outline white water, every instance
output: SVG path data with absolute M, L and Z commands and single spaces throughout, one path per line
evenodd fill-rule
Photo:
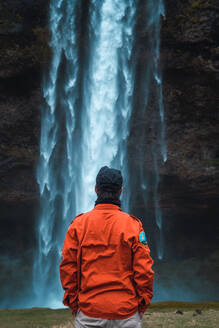
M 129 133 L 129 123 L 132 112 L 135 75 L 135 62 L 132 57 L 134 44 L 134 30 L 137 17 L 135 12 L 140 1 L 130 0 L 91 0 L 89 4 L 88 20 L 83 22 L 82 0 L 53 0 L 50 6 L 50 14 L 51 46 L 54 53 L 49 71 L 45 76 L 43 87 L 45 103 L 42 107 L 42 119 L 40 149 L 40 158 L 37 169 L 37 180 L 39 185 L 41 198 L 37 232 L 38 245 L 34 262 L 34 306 L 61 307 L 62 291 L 59 280 L 59 269 L 60 253 L 68 225 L 75 215 L 93 208 L 95 197 L 94 188 L 96 175 L 101 166 L 108 165 L 121 169 L 124 177 L 124 189 L 123 208 L 128 211 L 129 199 L 128 184 L 130 190 L 127 154 L 127 140 Z M 154 162 L 156 174 L 156 179 L 154 187 L 154 199 L 156 211 L 156 220 L 160 233 L 158 240 L 158 257 L 162 258 L 162 217 L 159 208 L 157 193 L 159 181 L 157 165 L 159 152 L 166 159 L 163 103 L 162 98 L 162 81 L 159 69 L 159 42 L 160 16 L 163 12 L 162 1 L 148 1 L 150 16 L 144 24 L 149 27 L 153 25 L 154 34 L 151 43 L 155 54 L 152 72 L 157 84 L 158 97 L 161 126 L 160 148 L 154 152 Z M 87 24 L 87 39 L 84 43 L 81 34 L 81 24 Z M 87 55 L 86 60 L 82 61 L 81 54 Z M 142 185 L 146 193 L 147 180 Z
M 38 229 L 38 248 L 34 263 L 34 274 L 33 278 L 35 295 L 34 299 L 37 305 L 46 306 L 46 305 L 55 306 L 62 303 L 60 298 L 57 303 L 57 297 L 62 292 L 58 277 L 59 272 L 58 265 L 63 237 L 66 232 L 68 224 L 75 212 L 74 190 L 77 183 L 77 179 L 75 169 L 76 156 L 74 151 L 77 146 L 74 138 L 75 128 L 75 110 L 78 72 L 78 51 L 76 45 L 76 38 L 75 34 L 76 24 L 76 8 L 77 0 L 65 1 L 60 0 L 58 1 L 51 1 L 50 10 L 50 29 L 52 34 L 50 44 L 53 50 L 53 57 L 48 75 L 43 84 L 43 91 L 45 103 L 42 109 L 42 118 L 40 148 L 40 158 L 37 170 L 37 181 L 39 185 L 41 198 Z M 60 72 L 64 54 L 65 58 L 65 72 Z M 61 74 L 64 75 L 61 88 L 59 81 Z
M 92 1 L 91 20 L 92 45 L 94 49 L 90 55 L 87 79 L 84 86 L 84 94 L 90 94 L 84 100 L 82 125 L 83 129 L 82 148 L 82 183 L 84 192 L 84 197 L 80 200 L 78 205 L 79 211 L 85 211 L 93 207 L 95 196 L 94 192 L 95 178 L 100 167 L 112 164 L 126 173 L 124 162 L 126 151 L 125 143 L 129 132 L 128 125 L 131 112 L 131 98 L 133 91 L 133 82 L 132 65 L 128 65 L 131 55 L 133 40 L 133 32 L 135 9 L 135 1 L 105 0 L 101 6 L 99 1 Z M 100 21 L 97 24 L 97 15 Z M 124 82 L 120 82 L 122 77 Z M 123 92 L 121 94 L 121 88 L 123 88 Z

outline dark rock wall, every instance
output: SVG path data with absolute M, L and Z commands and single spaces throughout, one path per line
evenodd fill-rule
M 180 286 L 188 290 L 188 294 L 192 291 L 202 299 L 218 299 L 218 287 L 219 226 L 218 222 L 219 212 L 219 107 L 218 99 L 219 77 L 219 4 L 217 0 L 208 1 L 200 0 L 196 1 L 186 0 L 177 1 L 167 0 L 166 5 L 166 19 L 163 23 L 162 34 L 162 58 L 167 135 L 168 157 L 166 165 L 160 170 L 161 174 L 160 197 L 164 215 L 166 252 L 171 259 L 172 267 L 168 267 L 169 263 L 160 266 L 160 271 L 166 279 L 172 271 L 172 281 L 180 281 Z
M 0 0 L 0 118 L 0 220 L 1 224 L 0 241 L 0 254 L 1 264 L 5 268 L 1 271 L 5 271 L 8 263 L 16 258 L 23 257 L 31 261 L 31 251 L 34 247 L 35 240 L 34 229 L 38 196 L 38 190 L 35 176 L 36 162 L 38 157 L 40 129 L 40 107 L 42 103 L 41 81 L 43 69 L 50 59 L 50 50 L 48 46 L 48 1 L 40 1 Z M 8 278 L 12 275 L 7 273 Z
M 165 258 L 177 258 L 181 259 L 201 255 L 208 256 L 209 252 L 213 252 L 218 248 L 219 234 L 218 216 L 219 212 L 219 124 L 218 99 L 219 77 L 218 26 L 219 17 L 218 10 L 219 5 L 218 1 L 178 1 L 165 1 L 166 17 L 162 22 L 161 39 L 161 62 L 163 73 L 163 91 L 166 125 L 167 161 L 164 165 L 160 164 L 160 190 L 159 195 L 164 221 Z M 133 115 L 129 141 L 129 152 L 131 160 L 132 181 L 137 180 L 133 194 L 134 200 L 133 211 L 143 219 L 144 225 L 154 249 L 154 241 L 150 236 L 155 227 L 152 194 L 150 187 L 150 179 L 153 180 L 153 166 L 148 155 L 154 135 L 149 122 L 153 117 L 153 90 L 145 117 L 140 117 L 136 107 Z M 143 33 L 139 38 L 140 55 L 139 60 L 139 79 L 144 78 L 144 64 L 147 60 L 147 37 Z M 149 189 L 147 205 L 145 208 L 142 192 L 139 188 L 141 181 L 141 176 L 149 177 Z M 139 94 L 138 108 L 141 104 L 142 94 Z M 139 174 L 143 166 L 143 172 Z
M 199 188 L 205 192 L 210 189 L 215 189 L 218 180 L 209 178 L 218 175 L 218 170 L 219 150 L 217 141 L 219 129 L 218 104 L 219 62 L 218 39 L 219 41 L 219 12 L 218 14 L 219 5 L 218 1 L 166 1 L 166 19 L 163 23 L 162 38 L 162 54 L 164 83 L 164 91 L 165 107 L 167 111 L 167 135 L 169 164 L 166 168 L 166 172 L 171 172 L 184 179 L 190 181 L 191 187 Z
M 0 40 L 1 44 L 0 55 L 0 110 L 1 114 L 0 131 L 0 169 L 1 175 L 0 202 L 29 202 L 36 199 L 37 188 L 34 175 L 35 163 L 38 155 L 40 120 L 40 106 L 42 102 L 41 83 L 43 67 L 49 62 L 50 56 L 50 50 L 48 46 L 48 29 L 47 25 L 48 1 L 27 1 L 8 1 L 0 0 Z
M 161 40 L 161 60 L 163 71 L 165 112 L 166 116 L 166 134 L 168 157 L 166 164 L 160 167 L 161 182 L 160 187 L 160 200 L 164 217 L 164 229 L 167 258 L 182 259 L 217 253 L 218 248 L 219 180 L 219 114 L 218 110 L 219 52 L 218 44 L 219 34 L 219 0 L 165 0 L 166 18 L 162 23 Z M 27 0 L 0 0 L 0 126 L 0 186 L 1 254 L 8 254 L 12 257 L 34 248 L 34 231 L 38 198 L 38 190 L 35 178 L 35 172 L 39 150 L 40 126 L 40 111 L 43 100 L 41 90 L 42 73 L 50 61 L 51 51 L 48 45 L 49 36 L 48 27 L 48 0 L 33 1 Z M 132 152 L 133 168 L 138 167 L 134 161 L 138 161 L 137 153 L 135 157 L 137 131 L 144 131 L 144 122 L 134 122 L 138 127 L 130 133 L 130 148 Z M 135 213 L 144 214 L 151 211 L 139 202 Z M 142 63 L 146 60 L 147 51 L 142 43 L 141 54 Z M 145 162 L 144 168 L 151 173 L 152 167 Z
M 161 187 L 161 202 L 164 208 L 164 213 L 168 219 L 170 230 L 167 238 L 175 239 L 177 252 L 182 251 L 182 246 L 186 255 L 197 255 L 201 252 L 207 255 L 209 251 L 213 251 L 218 244 L 219 228 L 217 221 L 219 210 L 219 110 L 218 100 L 219 80 L 219 50 L 218 46 L 219 38 L 219 2 L 215 0 L 209 1 L 201 0 L 197 1 L 166 1 L 166 19 L 163 23 L 162 36 L 162 56 L 164 87 L 164 97 L 166 113 L 168 156 L 167 164 L 160 170 L 163 180 Z

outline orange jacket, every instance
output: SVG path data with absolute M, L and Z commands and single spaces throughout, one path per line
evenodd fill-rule
M 144 312 L 149 304 L 153 294 L 152 289 L 154 273 L 152 269 L 153 261 L 150 256 L 150 251 L 144 239 L 144 232 L 140 220 L 126 213 L 121 211 L 120 207 L 112 204 L 98 204 L 89 212 L 80 215 L 75 218 L 68 229 L 64 244 L 62 251 L 62 258 L 60 266 L 60 274 L 62 286 L 65 291 L 63 303 L 71 308 L 72 313 L 77 312 L 78 306 L 85 315 L 92 317 L 107 319 L 122 319 L 130 317 L 137 311 Z

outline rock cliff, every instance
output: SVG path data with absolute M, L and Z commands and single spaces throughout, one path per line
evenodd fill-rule
M 197 255 L 201 252 L 206 255 L 210 250 L 214 250 L 218 241 L 218 228 L 217 219 L 219 212 L 218 202 L 219 198 L 219 147 L 218 143 L 219 137 L 218 95 L 219 79 L 219 50 L 218 46 L 219 34 L 219 16 L 218 12 L 219 4 L 217 0 L 207 1 L 202 0 L 190 1 L 166 1 L 166 19 L 163 23 L 162 34 L 162 59 L 164 86 L 164 96 L 166 115 L 168 158 L 166 165 L 160 170 L 163 178 L 161 185 L 161 201 L 167 221 L 171 221 L 168 235 L 174 235 L 176 250 L 180 251 L 180 244 L 184 246 L 184 252 Z

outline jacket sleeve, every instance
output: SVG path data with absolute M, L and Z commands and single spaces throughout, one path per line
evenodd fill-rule
M 151 299 L 153 295 L 153 285 L 154 273 L 152 269 L 153 261 L 150 255 L 150 250 L 148 246 L 144 231 L 140 222 L 139 223 L 139 233 L 136 237 L 132 247 L 133 253 L 133 263 L 134 281 L 137 294 L 139 303 L 139 312 L 144 312 L 150 303 Z
M 73 227 L 74 225 L 72 223 L 68 230 L 65 238 L 64 245 L 62 250 L 62 254 L 60 266 L 60 277 L 62 286 L 65 291 L 63 299 L 63 304 L 70 307 L 73 313 L 77 311 L 78 309 L 78 272 L 77 259 L 78 241 L 76 231 Z

